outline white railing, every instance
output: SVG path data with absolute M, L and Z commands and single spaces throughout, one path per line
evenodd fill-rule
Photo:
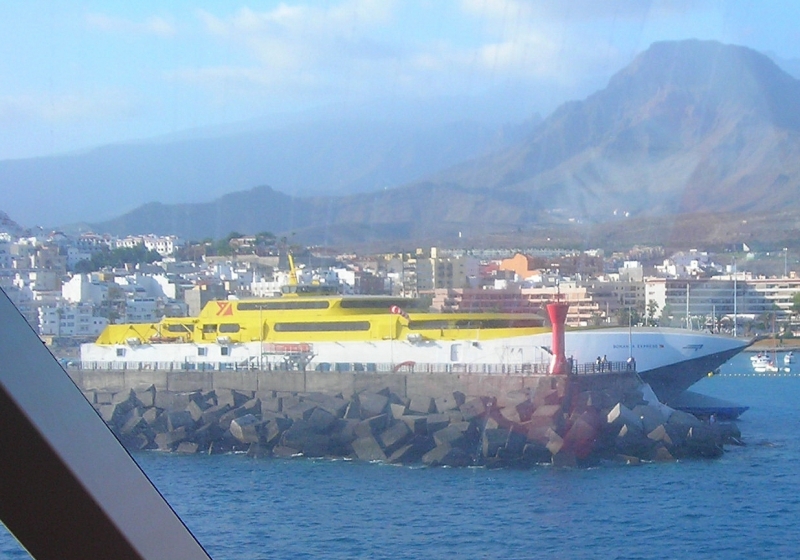
M 373 373 L 411 373 L 432 374 L 448 373 L 459 374 L 463 373 L 478 374 L 515 375 L 543 375 L 549 373 L 549 363 L 516 364 L 432 363 L 405 362 L 397 364 L 388 363 L 313 363 L 306 366 L 306 371 L 328 372 Z M 260 365 L 255 361 L 233 362 L 161 362 L 88 361 L 69 366 L 83 370 L 126 371 L 299 371 L 298 365 L 289 363 L 264 363 Z M 634 371 L 635 365 L 624 362 L 607 362 L 600 364 L 599 363 L 574 364 L 571 373 L 578 375 L 612 373 Z

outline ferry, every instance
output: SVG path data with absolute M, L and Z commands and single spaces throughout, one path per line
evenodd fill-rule
M 419 308 L 420 301 L 403 297 L 342 295 L 333 287 L 290 284 L 279 297 L 209 301 L 197 317 L 165 317 L 157 323 L 108 325 L 95 342 L 81 346 L 81 368 L 90 369 L 282 369 L 355 372 L 432 371 L 510 374 L 545 372 L 552 358 L 552 329 L 541 314 L 475 312 L 437 313 Z M 736 338 L 679 329 L 614 327 L 567 329 L 565 337 L 566 353 L 572 364 L 591 365 L 604 356 L 604 362 L 621 363 L 635 361 L 636 370 L 665 403 L 748 346 L 748 342 Z

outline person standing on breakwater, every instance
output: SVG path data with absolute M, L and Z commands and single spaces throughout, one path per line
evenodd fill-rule
M 601 366 L 601 371 L 610 371 L 610 365 L 609 363 L 606 355 L 603 355 Z
M 598 356 L 595 362 L 595 369 L 594 367 L 595 372 L 603 371 L 602 370 L 602 361 L 600 356 Z

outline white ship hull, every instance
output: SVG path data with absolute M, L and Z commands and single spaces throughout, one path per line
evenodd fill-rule
M 326 370 L 390 371 L 401 367 L 426 371 L 477 371 L 509 373 L 544 369 L 550 360 L 551 334 L 543 334 L 482 340 L 478 338 L 467 340 L 385 340 L 283 344 L 268 344 L 259 342 L 233 343 L 164 343 L 124 345 L 84 344 L 81 351 L 82 367 L 90 369 L 98 368 L 197 369 L 299 368 Z M 566 351 L 576 364 L 591 364 L 604 355 L 608 362 L 625 362 L 633 355 L 639 373 L 665 401 L 681 392 L 746 347 L 748 343 L 733 338 L 677 329 L 644 328 L 631 330 L 610 328 L 566 332 Z

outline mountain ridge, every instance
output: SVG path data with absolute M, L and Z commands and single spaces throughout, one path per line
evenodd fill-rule
M 771 59 L 748 48 L 707 41 L 657 42 L 609 79 L 608 86 L 583 100 L 566 102 L 545 119 L 530 128 L 520 141 L 396 188 L 341 197 L 280 197 L 271 189 L 249 203 L 263 208 L 256 229 L 305 232 L 309 242 L 323 242 L 345 231 L 357 232 L 353 240 L 400 240 L 400 234 L 411 240 L 427 237 L 477 239 L 488 235 L 521 233 L 550 225 L 613 223 L 623 217 L 653 219 L 691 214 L 798 212 L 800 202 L 795 195 L 800 181 L 800 82 L 782 71 Z M 198 213 L 196 226 L 220 236 L 238 227 L 231 217 L 237 210 L 210 212 Z M 143 213 L 136 211 L 123 220 L 125 224 L 149 223 Z M 121 220 L 97 225 L 118 232 Z M 172 210 L 191 214 L 189 206 Z M 171 231 L 185 235 L 189 230 Z

